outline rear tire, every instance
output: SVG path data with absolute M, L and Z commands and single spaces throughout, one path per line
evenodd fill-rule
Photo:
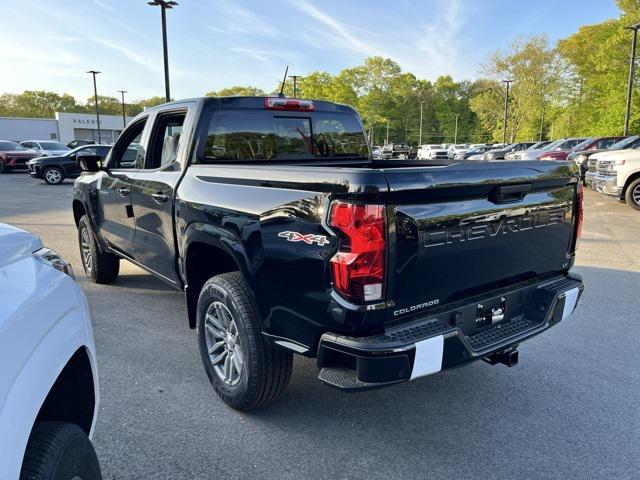
M 87 276 L 93 281 L 100 284 L 109 283 L 115 281 L 119 273 L 119 257 L 111 253 L 101 252 L 94 235 L 88 217 L 83 215 L 78 224 L 78 235 L 81 258 L 83 268 Z
M 102 480 L 99 463 L 94 449 L 89 439 L 83 430 L 75 424 L 63 422 L 43 422 L 35 424 L 30 436 L 25 453 L 20 476 L 20 480 L 57 480 L 79 478 L 86 480 Z
M 7 169 L 3 161 L 1 159 L 0 162 L 0 174 L 7 173 L 8 170 Z
M 43 171 L 42 176 L 45 182 L 50 185 L 59 185 L 64 181 L 65 177 L 64 172 L 58 167 L 48 167 Z
M 627 188 L 625 194 L 625 199 L 626 203 L 636 210 L 640 210 L 640 177 L 631 183 Z
M 197 333 L 200 352 L 206 372 L 213 387 L 222 400 L 234 409 L 249 410 L 265 405 L 279 397 L 284 391 L 290 381 L 293 363 L 292 352 L 274 348 L 265 342 L 258 322 L 259 314 L 251 290 L 239 272 L 231 272 L 212 277 L 204 284 L 199 297 L 197 311 Z

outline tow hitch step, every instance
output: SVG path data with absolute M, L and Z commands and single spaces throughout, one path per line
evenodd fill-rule
M 514 348 L 508 349 L 493 353 L 492 355 L 483 358 L 483 360 L 492 365 L 499 364 L 497 363 L 503 364 L 509 367 L 512 367 L 518 364 L 519 356 L 518 350 Z

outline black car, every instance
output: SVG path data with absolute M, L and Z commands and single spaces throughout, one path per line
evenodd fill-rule
M 537 142 L 519 142 L 510 144 L 502 148 L 488 151 L 484 156 L 484 160 L 504 160 L 507 154 L 527 149 L 535 144 Z
M 67 147 L 74 149 L 81 146 L 89 145 L 93 145 L 95 142 L 88 140 L 74 140 L 67 143 Z
M 359 115 L 350 107 L 329 102 L 273 97 L 210 97 L 167 103 L 141 112 L 123 131 L 103 164 L 98 157 L 85 157 L 81 163 L 86 172 L 74 183 L 72 207 L 84 271 L 94 283 L 117 282 L 121 260 L 131 261 L 185 294 L 188 325 L 197 331 L 198 346 L 206 373 L 219 397 L 234 408 L 247 410 L 266 404 L 282 394 L 291 377 L 294 353 L 316 358 L 320 381 L 346 392 L 385 387 L 482 359 L 511 366 L 518 362 L 517 345 L 567 318 L 574 309 L 583 287 L 580 277 L 571 273 L 582 218 L 581 187 L 574 170 L 559 162 L 488 162 L 480 168 L 472 162 L 450 162 L 437 166 L 427 160 L 373 160 Z
M 77 161 L 78 157 L 89 155 L 96 155 L 104 159 L 107 155 L 111 147 L 107 145 L 85 145 L 72 150 L 61 156 L 35 158 L 26 163 L 29 170 L 29 174 L 34 178 L 42 179 L 47 183 L 51 185 L 57 185 L 62 183 L 65 178 L 74 178 L 80 175 L 81 171 Z

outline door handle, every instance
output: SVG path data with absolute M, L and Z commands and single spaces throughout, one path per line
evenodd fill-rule
M 130 191 L 128 188 L 124 187 L 120 187 L 115 190 L 118 192 L 120 196 L 125 197 L 128 195 L 129 195 Z
M 166 195 L 162 193 L 158 192 L 151 195 L 153 199 L 157 204 L 161 204 L 167 202 L 169 197 Z

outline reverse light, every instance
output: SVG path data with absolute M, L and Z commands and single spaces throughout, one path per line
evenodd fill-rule
M 266 97 L 264 100 L 264 108 L 270 110 L 306 111 L 314 111 L 314 101 L 275 97 Z
M 383 205 L 345 203 L 340 201 L 334 201 L 330 207 L 329 220 L 329 225 L 338 231 L 341 235 L 340 249 L 331 260 L 331 268 L 335 288 L 346 298 L 359 303 L 383 299 L 383 289 L 385 270 L 385 214 Z

